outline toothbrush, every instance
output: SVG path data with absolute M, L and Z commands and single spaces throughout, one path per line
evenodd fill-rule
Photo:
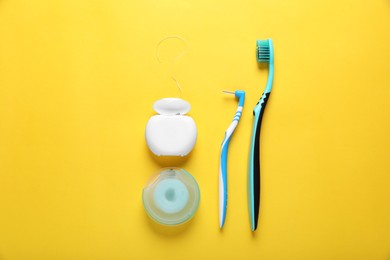
M 254 117 L 254 121 L 251 140 L 249 162 L 248 192 L 249 209 L 251 229 L 253 231 L 257 230 L 260 205 L 260 133 L 263 114 L 270 94 L 271 93 L 274 74 L 274 53 L 272 39 L 266 40 L 257 40 L 257 61 L 260 63 L 268 63 L 269 71 L 267 84 L 263 93 L 259 101 L 254 108 L 253 113 Z
M 227 201 L 227 164 L 228 148 L 230 141 L 231 136 L 232 136 L 234 131 L 237 126 L 241 116 L 244 103 L 245 99 L 245 91 L 239 90 L 234 92 L 226 91 L 222 92 L 229 94 L 234 94 L 238 101 L 238 105 L 233 121 L 225 132 L 225 136 L 221 146 L 221 151 L 219 173 L 219 225 L 222 230 L 225 222 L 226 215 Z

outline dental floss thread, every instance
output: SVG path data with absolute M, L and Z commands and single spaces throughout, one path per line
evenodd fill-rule
M 180 36 L 174 35 L 170 35 L 172 36 L 167 36 L 160 40 L 157 45 L 156 48 L 156 57 L 160 64 L 163 61 L 160 59 L 159 52 L 161 44 L 167 40 L 172 39 L 178 39 L 182 42 L 184 43 L 186 49 L 184 50 L 175 57 L 172 62 L 170 70 L 171 72 L 171 77 L 175 82 L 180 92 L 180 94 L 183 94 L 182 88 L 179 82 L 174 74 L 174 69 L 175 65 L 179 59 L 183 56 L 188 52 L 189 48 L 188 42 L 183 38 Z

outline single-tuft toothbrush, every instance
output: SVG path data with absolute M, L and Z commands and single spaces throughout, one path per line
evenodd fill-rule
M 245 98 L 245 91 L 239 90 L 234 92 L 228 91 L 222 91 L 225 93 L 230 94 L 234 94 L 238 101 L 238 105 L 233 121 L 225 132 L 225 136 L 221 146 L 221 151 L 219 173 L 219 224 L 220 228 L 223 228 L 225 221 L 226 216 L 227 200 L 227 164 L 228 148 L 230 141 L 231 136 L 232 136 L 234 131 L 237 126 L 241 116 L 244 104 Z
M 249 162 L 248 191 L 249 210 L 251 229 L 253 231 L 257 230 L 260 205 L 260 133 L 263 114 L 272 88 L 274 73 L 274 52 L 272 38 L 267 40 L 257 40 L 257 61 L 260 63 L 267 63 L 269 68 L 268 81 L 265 89 L 259 101 L 256 105 L 253 111 L 254 121 L 251 140 Z

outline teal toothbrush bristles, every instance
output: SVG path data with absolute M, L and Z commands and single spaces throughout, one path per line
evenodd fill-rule
M 257 43 L 257 58 L 258 62 L 267 63 L 271 62 L 270 61 L 270 44 L 269 40 L 258 40 Z
M 268 64 L 269 70 L 269 72 L 267 84 L 264 93 L 267 93 L 271 91 L 274 74 L 274 52 L 272 39 L 268 39 L 266 40 L 257 40 L 257 61 L 260 63 L 264 63 Z

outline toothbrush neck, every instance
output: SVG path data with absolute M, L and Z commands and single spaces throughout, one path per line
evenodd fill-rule
M 274 64 L 272 60 L 269 65 L 269 71 L 267 83 L 266 87 L 264 92 L 266 93 L 270 93 L 272 89 L 274 74 Z
M 239 99 L 239 103 L 238 106 L 242 108 L 244 104 L 245 98 L 245 96 L 241 96 Z

